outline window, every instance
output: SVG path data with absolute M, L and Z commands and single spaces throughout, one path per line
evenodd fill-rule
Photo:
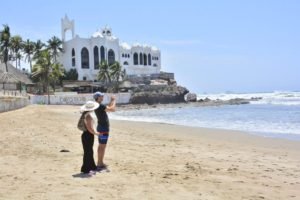
M 143 54 L 141 52 L 139 56 L 140 56 L 140 65 L 143 65 Z
M 85 81 L 88 79 L 84 76 L 83 79 Z
M 100 54 L 101 58 L 101 61 L 105 61 L 105 50 L 103 46 L 101 46 L 100 48 L 100 52 L 101 56 Z
M 75 51 L 73 47 L 72 52 L 72 65 L 74 68 L 76 64 L 75 55 Z
M 138 65 L 138 54 L 136 53 L 135 52 L 133 56 L 134 64 L 134 65 Z
M 142 55 L 144 56 L 143 61 L 144 59 L 144 64 L 146 67 L 147 63 L 147 55 L 146 54 Z
M 148 54 L 148 65 L 151 65 L 151 56 L 152 55 Z
M 111 48 L 108 52 L 108 64 L 110 65 L 114 63 L 115 61 L 115 54 L 113 50 Z
M 155 67 L 157 67 L 157 64 L 152 65 Z
M 81 54 L 81 67 L 84 68 L 88 69 L 89 67 L 89 54 L 88 49 L 84 47 L 83 49 L 82 47 Z
M 122 64 L 124 65 L 128 65 L 128 62 L 126 61 Z
M 124 54 L 122 54 L 122 57 L 124 57 Z
M 99 69 L 99 50 L 97 46 L 95 46 L 94 49 L 94 69 Z
M 128 58 L 130 58 L 130 55 L 128 53 Z

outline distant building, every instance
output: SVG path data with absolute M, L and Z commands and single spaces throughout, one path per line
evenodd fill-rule
M 148 75 L 159 74 L 161 69 L 161 55 L 160 50 L 155 47 L 146 45 L 134 44 L 131 46 L 126 43 L 119 43 L 119 39 L 112 34 L 112 29 L 106 26 L 100 31 L 95 32 L 90 38 L 82 38 L 75 34 L 75 25 L 74 20 L 70 21 L 66 15 L 61 21 L 62 37 L 64 52 L 60 55 L 59 59 L 61 63 L 68 72 L 71 69 L 76 69 L 78 73 L 78 80 L 97 80 L 97 75 L 99 71 L 99 66 L 100 62 L 105 60 L 110 64 L 117 60 L 125 70 L 127 75 Z M 67 41 L 65 36 L 67 31 L 72 31 L 72 38 Z

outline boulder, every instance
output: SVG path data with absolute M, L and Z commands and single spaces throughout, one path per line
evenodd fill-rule
M 197 100 L 197 95 L 194 93 L 187 93 L 185 96 L 185 101 L 190 102 L 196 102 Z

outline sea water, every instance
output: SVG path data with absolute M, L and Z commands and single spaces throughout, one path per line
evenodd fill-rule
M 166 123 L 189 126 L 198 127 L 225 129 L 245 131 L 254 134 L 256 134 L 267 137 L 273 137 L 284 138 L 294 140 L 300 140 L 300 92 L 274 92 L 270 93 L 235 94 L 204 94 L 198 95 L 198 99 L 203 99 L 205 98 L 227 100 L 237 98 L 261 98 L 257 101 L 253 101 L 249 104 L 200 107 L 190 107 L 158 108 L 152 108 L 136 110 L 128 110 L 120 111 L 110 114 L 111 119 L 140 121 Z

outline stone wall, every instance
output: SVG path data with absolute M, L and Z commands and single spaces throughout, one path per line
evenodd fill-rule
M 3 112 L 9 111 L 11 110 L 15 110 L 26 106 L 30 104 L 28 97 L 18 97 L 4 96 L 0 96 L 0 113 Z

